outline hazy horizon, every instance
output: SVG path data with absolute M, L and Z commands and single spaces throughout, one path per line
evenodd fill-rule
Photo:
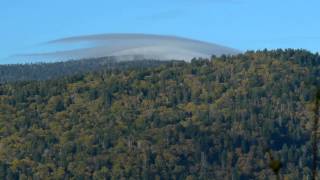
M 44 61 L 48 62 L 57 61 L 62 61 L 74 59 L 82 59 L 113 56 L 120 60 L 134 60 L 136 56 L 142 59 L 169 60 L 182 60 L 189 61 L 193 58 L 208 58 L 213 55 L 219 56 L 223 54 L 232 55 L 240 53 L 242 51 L 220 45 L 196 40 L 174 36 L 167 36 L 144 34 L 100 34 L 98 35 L 92 35 L 72 37 L 50 41 L 39 46 L 43 50 L 36 50 L 23 54 L 19 54 L 11 57 L 12 60 L 16 58 L 19 63 Z
M 312 0 L 304 1 L 300 0 L 288 1 L 290 0 L 278 1 L 274 0 L 266 1 L 238 0 L 231 0 L 171 1 L 149 2 L 145 0 L 131 1 L 104 1 L 100 0 L 88 1 L 64 1 L 60 0 L 54 1 L 46 1 L 32 0 L 24 2 L 13 0 L 3 2 L 0 8 L 0 20 L 2 29 L 0 31 L 0 60 L 3 64 L 4 59 L 12 55 L 31 52 L 35 49 L 48 51 L 38 46 L 43 42 L 66 37 L 80 36 L 88 34 L 121 33 L 138 33 L 180 36 L 230 47 L 244 51 L 248 50 L 286 48 L 298 48 L 306 49 L 312 52 L 319 52 L 318 40 L 320 39 L 320 25 L 316 23 L 320 16 L 317 9 L 320 5 L 320 1 Z M 9 63 L 16 63 L 10 59 Z

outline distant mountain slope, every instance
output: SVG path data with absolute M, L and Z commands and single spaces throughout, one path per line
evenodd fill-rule
M 212 55 L 219 56 L 223 54 L 230 55 L 240 54 L 240 51 L 227 47 L 216 44 L 210 43 L 184 38 L 172 36 L 166 36 L 142 34 L 104 34 L 100 35 L 82 36 L 62 39 L 52 41 L 46 44 L 47 45 L 67 47 L 77 47 L 66 50 L 60 50 L 46 53 L 40 52 L 22 55 L 19 58 L 26 58 L 35 60 L 40 59 L 57 60 L 90 58 L 99 57 L 113 56 L 120 60 L 132 60 L 138 57 L 141 59 L 172 60 L 172 59 L 189 61 L 193 58 L 197 57 L 208 58 Z
M 125 61 L 119 62 L 112 57 L 106 57 L 102 58 L 95 58 L 79 60 L 68 61 L 51 63 L 44 63 L 24 64 L 4 65 L 0 65 L 0 83 L 19 81 L 38 80 L 45 80 L 58 78 L 63 76 L 67 76 L 86 73 L 87 72 L 98 71 L 104 69 L 112 70 L 113 69 L 127 69 L 134 68 L 138 69 L 158 66 L 158 65 L 167 63 L 167 61 L 147 60 L 143 60 L 131 61 L 127 62 Z

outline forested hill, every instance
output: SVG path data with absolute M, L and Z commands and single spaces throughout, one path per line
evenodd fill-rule
M 267 149 L 282 162 L 280 177 L 292 180 L 310 179 L 312 159 L 311 132 L 313 119 L 312 106 L 320 75 L 320 56 L 301 50 L 277 50 L 271 51 L 248 52 L 234 57 L 224 56 L 210 60 L 195 60 L 190 63 L 174 62 L 156 67 L 143 69 L 107 70 L 53 80 L 1 84 L 0 89 L 0 179 L 159 179 L 276 179 L 269 166 L 270 159 Z
M 48 63 L 21 64 L 0 65 L 0 83 L 22 81 L 39 80 L 43 80 L 56 79 L 60 77 L 69 76 L 80 74 L 83 74 L 88 72 L 97 71 L 105 69 L 122 69 L 139 68 L 154 67 L 163 64 L 167 63 L 169 61 L 146 60 L 130 61 L 126 62 L 122 61 L 118 62 L 115 57 L 105 57 L 101 58 L 96 58 L 77 60 L 64 61 L 60 62 Z

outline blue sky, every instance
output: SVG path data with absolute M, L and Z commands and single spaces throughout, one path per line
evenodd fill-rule
M 44 42 L 65 37 L 82 35 L 106 33 L 141 33 L 173 35 L 191 38 L 221 44 L 241 50 L 250 50 L 268 48 L 303 48 L 315 52 L 319 52 L 320 31 L 319 14 L 320 0 L 163 0 L 159 1 L 141 0 L 26 0 L 1 0 L 0 5 L 0 61 L 13 54 L 25 52 Z

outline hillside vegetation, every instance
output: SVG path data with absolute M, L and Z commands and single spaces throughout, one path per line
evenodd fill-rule
M 293 180 L 307 179 L 311 175 L 312 155 L 311 133 L 313 114 L 313 101 L 320 77 L 320 55 L 301 50 L 276 50 L 270 51 L 249 52 L 233 57 L 214 57 L 210 60 L 194 59 L 191 63 L 175 62 L 151 68 L 102 70 L 54 80 L 8 83 L 0 85 L 0 179 L 176 179 L 274 179 L 274 174 L 270 169 L 268 151 L 272 152 L 274 158 L 279 159 L 283 165 L 280 171 L 281 177 Z
M 167 63 L 168 61 L 147 60 L 131 61 L 126 62 L 124 61 L 117 61 L 115 57 L 104 57 L 102 58 L 96 58 L 77 60 L 64 61 L 51 63 L 18 64 L 0 65 L 0 83 L 15 82 L 19 81 L 42 80 L 56 79 L 62 77 L 82 74 L 95 71 L 110 69 L 127 69 L 153 67 L 163 64 Z

